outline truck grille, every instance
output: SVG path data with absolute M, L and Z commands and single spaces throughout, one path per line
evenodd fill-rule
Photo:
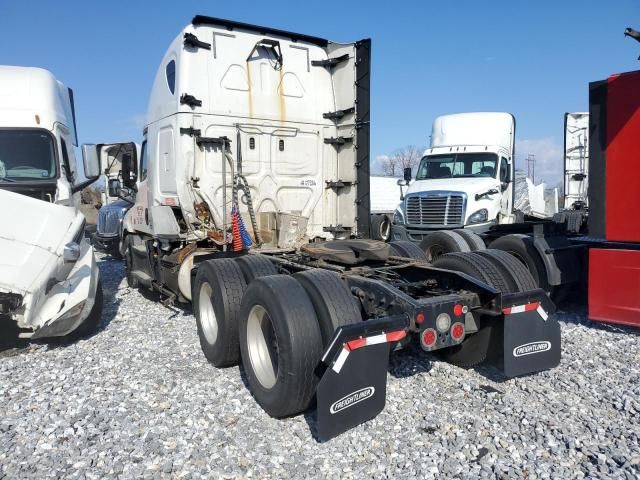
M 406 202 L 406 207 L 407 223 L 411 225 L 448 226 L 464 225 L 465 196 L 462 194 L 449 194 L 447 195 L 417 196 L 408 196 Z
M 98 213 L 97 228 L 97 233 L 104 236 L 111 236 L 109 235 L 117 236 L 120 232 L 120 222 L 123 217 L 124 213 L 121 208 L 110 208 L 107 206 L 100 209 Z

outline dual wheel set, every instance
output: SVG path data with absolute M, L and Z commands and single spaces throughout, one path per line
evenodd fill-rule
M 249 254 L 232 259 L 216 259 L 200 263 L 193 285 L 193 301 L 200 344 L 207 359 L 217 367 L 232 366 L 242 362 L 251 391 L 257 401 L 268 414 L 277 418 L 294 415 L 307 409 L 314 395 L 317 381 L 314 371 L 323 352 L 338 327 L 359 322 L 363 319 L 358 302 L 337 273 L 320 269 L 312 269 L 291 275 L 279 273 L 273 263 L 266 256 Z
M 307 409 L 315 393 L 317 378 L 314 372 L 320 358 L 338 327 L 357 323 L 364 320 L 359 303 L 338 273 L 321 269 L 312 269 L 290 275 L 280 274 L 268 257 L 256 254 L 249 254 L 242 257 L 210 260 L 200 264 L 193 283 L 193 301 L 200 344 L 207 359 L 217 367 L 227 367 L 242 363 L 252 394 L 265 411 L 273 417 L 284 417 L 294 415 Z M 436 267 L 463 272 L 505 293 L 514 293 L 536 289 L 537 285 L 526 267 L 508 253 L 497 250 L 483 250 L 474 252 L 456 252 L 444 254 L 431 263 Z M 472 366 L 482 362 L 490 355 L 492 347 L 492 322 L 484 322 L 476 334 L 468 336 L 461 344 L 439 351 L 444 359 L 459 366 Z M 425 252 L 412 242 L 390 242 L 391 255 L 425 261 Z
M 425 236 L 419 245 L 412 245 L 416 248 L 410 249 L 414 254 L 418 251 L 423 252 L 425 260 L 432 262 L 444 254 L 458 252 L 483 251 L 487 249 L 504 251 L 509 254 L 528 270 L 536 285 L 535 289 L 540 288 L 552 294 L 556 293 L 549 283 L 546 269 L 542 258 L 535 247 L 532 236 L 521 234 L 511 234 L 502 236 L 492 241 L 487 248 L 483 239 L 472 231 L 465 229 L 434 231 Z M 391 242 L 407 244 L 412 242 Z M 405 247 L 400 248 L 404 253 Z
M 466 244 L 464 248 L 458 243 L 459 250 L 451 251 L 450 247 L 438 247 L 438 255 L 429 255 L 430 251 L 424 251 L 414 243 L 407 241 L 397 241 L 389 243 L 392 255 L 426 261 L 435 267 L 464 273 L 493 287 L 500 293 L 517 293 L 539 289 L 538 283 L 524 263 L 509 252 L 497 249 L 487 249 L 484 243 L 473 250 Z M 485 361 L 494 354 L 498 354 L 502 347 L 496 344 L 500 334 L 496 329 L 496 320 L 489 317 L 482 317 L 477 332 L 466 337 L 461 344 L 439 350 L 434 353 L 447 362 L 463 367 L 473 367 Z M 441 232 L 445 239 L 451 239 L 451 232 L 443 231 L 433 233 L 432 246 L 440 237 Z M 461 240 L 454 237 L 454 241 Z

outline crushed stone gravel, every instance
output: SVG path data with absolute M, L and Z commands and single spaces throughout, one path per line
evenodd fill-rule
M 560 312 L 564 354 L 560 367 L 540 374 L 504 381 L 494 368 L 462 369 L 443 363 L 413 347 L 391 355 L 386 408 L 376 419 L 322 444 L 314 440 L 315 420 L 313 412 L 283 420 L 270 419 L 252 399 L 238 367 L 219 370 L 207 363 L 199 348 L 194 317 L 188 308 L 165 308 L 151 296 L 127 288 L 121 261 L 98 255 L 106 297 L 101 327 L 94 335 L 70 344 L 34 344 L 0 353 L 0 478 L 363 478 L 498 478 L 502 479 L 591 478 L 640 479 L 640 338 L 637 330 L 590 324 L 581 311 Z

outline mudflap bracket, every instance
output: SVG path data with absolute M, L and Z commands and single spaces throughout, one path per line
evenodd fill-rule
M 320 441 L 326 441 L 352 428 L 377 416 L 384 408 L 386 401 L 386 384 L 390 351 L 407 335 L 409 319 L 405 314 L 369 320 L 356 324 L 338 328 L 331 342 L 325 351 L 315 373 L 320 379 L 316 389 L 318 437 Z

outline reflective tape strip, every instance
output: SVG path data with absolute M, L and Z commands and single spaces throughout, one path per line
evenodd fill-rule
M 538 313 L 543 319 L 546 322 L 548 318 L 548 316 L 547 312 L 543 309 L 541 305 L 540 304 L 536 310 Z
M 510 307 L 503 308 L 503 313 L 507 315 L 510 314 L 522 313 L 528 311 L 532 311 L 536 310 L 541 307 L 539 302 L 533 302 L 535 303 L 530 303 L 522 305 Z
M 387 343 L 387 335 L 385 334 L 381 334 L 379 335 L 368 337 L 366 339 L 366 344 L 369 345 Z
M 406 336 L 406 331 L 402 330 L 386 333 L 381 334 L 368 337 L 364 337 L 346 342 L 345 345 L 350 351 L 366 346 L 387 343 L 395 342 L 400 340 Z
M 337 373 L 339 373 L 347 359 L 350 352 L 363 347 L 372 345 L 396 342 L 402 339 L 407 335 L 405 329 L 384 334 L 385 333 L 368 337 L 360 338 L 344 343 L 343 348 L 333 365 L 332 369 Z
M 344 348 L 343 348 L 335 362 L 332 368 L 336 373 L 340 373 L 340 371 L 345 363 L 350 352 L 346 347 Z

